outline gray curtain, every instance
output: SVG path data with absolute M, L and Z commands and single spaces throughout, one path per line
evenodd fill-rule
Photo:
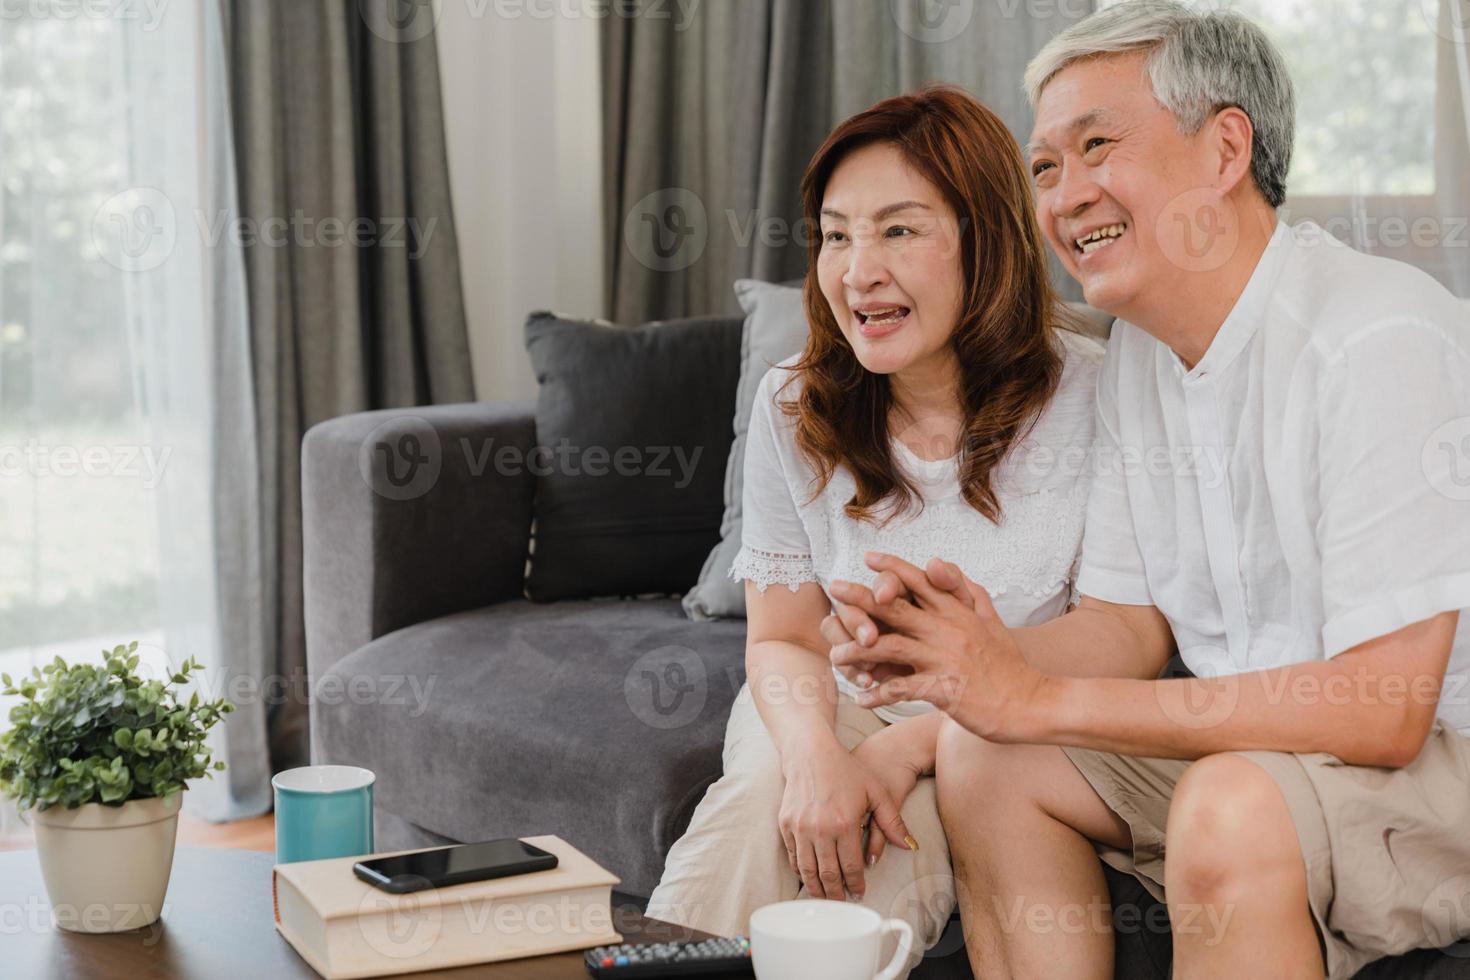
M 234 493 L 234 525 L 220 534 L 246 543 L 222 584 L 226 633 L 239 643 L 230 668 L 255 683 L 274 676 L 277 686 L 228 717 L 231 725 L 262 730 L 271 771 L 306 763 L 308 750 L 300 508 L 300 442 L 305 430 L 320 420 L 364 409 L 471 400 L 473 393 L 458 257 L 447 174 L 436 48 L 432 32 L 394 33 L 368 30 L 366 5 L 347 0 L 220 0 L 223 4 L 251 349 L 254 420 L 234 419 L 221 407 L 221 432 L 256 430 L 259 467 L 255 486 L 238 487 L 252 474 L 221 472 L 222 493 Z M 260 650 L 247 649 L 256 631 Z M 257 758 L 241 771 L 259 771 Z
M 609 316 L 620 323 L 712 312 L 739 314 L 730 285 L 740 276 L 779 281 L 804 273 L 798 182 L 808 160 L 835 123 L 877 101 L 933 81 L 961 84 L 998 113 L 1021 142 L 1028 138 L 1032 120 L 1020 83 L 1025 64 L 1046 40 L 1090 10 L 1090 3 L 1028 5 L 1008 0 L 726 0 L 668 16 L 667 5 L 644 5 L 639 16 L 606 18 L 603 29 L 604 201 Z M 1070 296 L 1076 285 L 1058 276 Z

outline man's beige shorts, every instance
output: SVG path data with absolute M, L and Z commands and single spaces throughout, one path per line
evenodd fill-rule
M 1321 939 L 1328 980 L 1350 977 L 1372 960 L 1422 947 L 1445 947 L 1470 934 L 1470 739 L 1436 722 L 1419 756 L 1409 766 L 1398 769 L 1346 765 L 1334 755 L 1247 751 L 1236 753 L 1260 765 L 1280 787 L 1294 821 L 1307 870 L 1309 903 Z M 1101 845 L 1097 847 L 1105 862 L 1137 877 L 1155 898 L 1164 900 L 1165 827 L 1173 788 L 1191 763 L 1186 760 L 1144 758 L 1066 747 L 1064 751 L 1108 806 L 1131 827 L 1132 854 Z M 1470 958 L 1470 945 L 1460 943 L 1453 949 Z

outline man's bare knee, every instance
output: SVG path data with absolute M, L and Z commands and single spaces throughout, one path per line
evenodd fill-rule
M 1295 828 L 1285 801 L 1270 774 L 1247 758 L 1226 753 L 1203 757 L 1190 766 L 1178 782 L 1169 809 L 1166 834 L 1168 853 L 1166 874 L 1169 891 L 1201 901 L 1265 901 L 1274 896 L 1292 900 L 1307 887 Z

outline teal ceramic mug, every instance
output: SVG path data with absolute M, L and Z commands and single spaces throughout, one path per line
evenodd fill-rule
M 373 852 L 373 771 L 354 766 L 322 765 L 285 770 L 273 777 L 277 863 L 284 863 L 369 854 Z

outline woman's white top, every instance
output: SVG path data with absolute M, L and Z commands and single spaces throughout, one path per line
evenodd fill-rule
M 843 508 L 855 493 L 855 483 L 846 466 L 838 466 L 821 494 L 810 500 L 817 476 L 795 444 L 795 419 L 782 413 L 775 400 L 792 401 L 799 391 L 799 378 L 782 393 L 794 357 L 767 371 L 758 388 L 748 436 L 744 471 L 742 545 L 729 573 L 733 579 L 753 581 L 761 592 L 774 583 L 796 592 L 804 582 L 818 582 L 825 592 L 834 578 L 871 585 L 877 575 L 863 562 L 866 551 L 884 551 L 922 567 L 934 556 L 956 563 L 967 577 L 988 589 L 1000 618 L 1010 627 L 1035 625 L 1064 613 L 1072 599 L 1090 483 L 1097 375 L 1105 351 L 1096 341 L 1067 331 L 1056 332 L 1065 360 L 1060 385 L 1027 436 L 1014 446 L 994 472 L 992 486 L 1001 506 L 1001 522 L 993 523 L 964 500 L 958 481 L 957 457 L 924 461 L 895 437 L 891 443 L 895 456 L 921 491 L 923 509 L 911 508 L 882 527 L 848 517 Z M 933 710 L 929 703 L 913 701 L 878 709 L 878 715 L 891 722 Z M 857 689 L 837 672 L 838 688 L 853 696 Z M 888 513 L 889 500 L 877 507 L 879 517 Z

